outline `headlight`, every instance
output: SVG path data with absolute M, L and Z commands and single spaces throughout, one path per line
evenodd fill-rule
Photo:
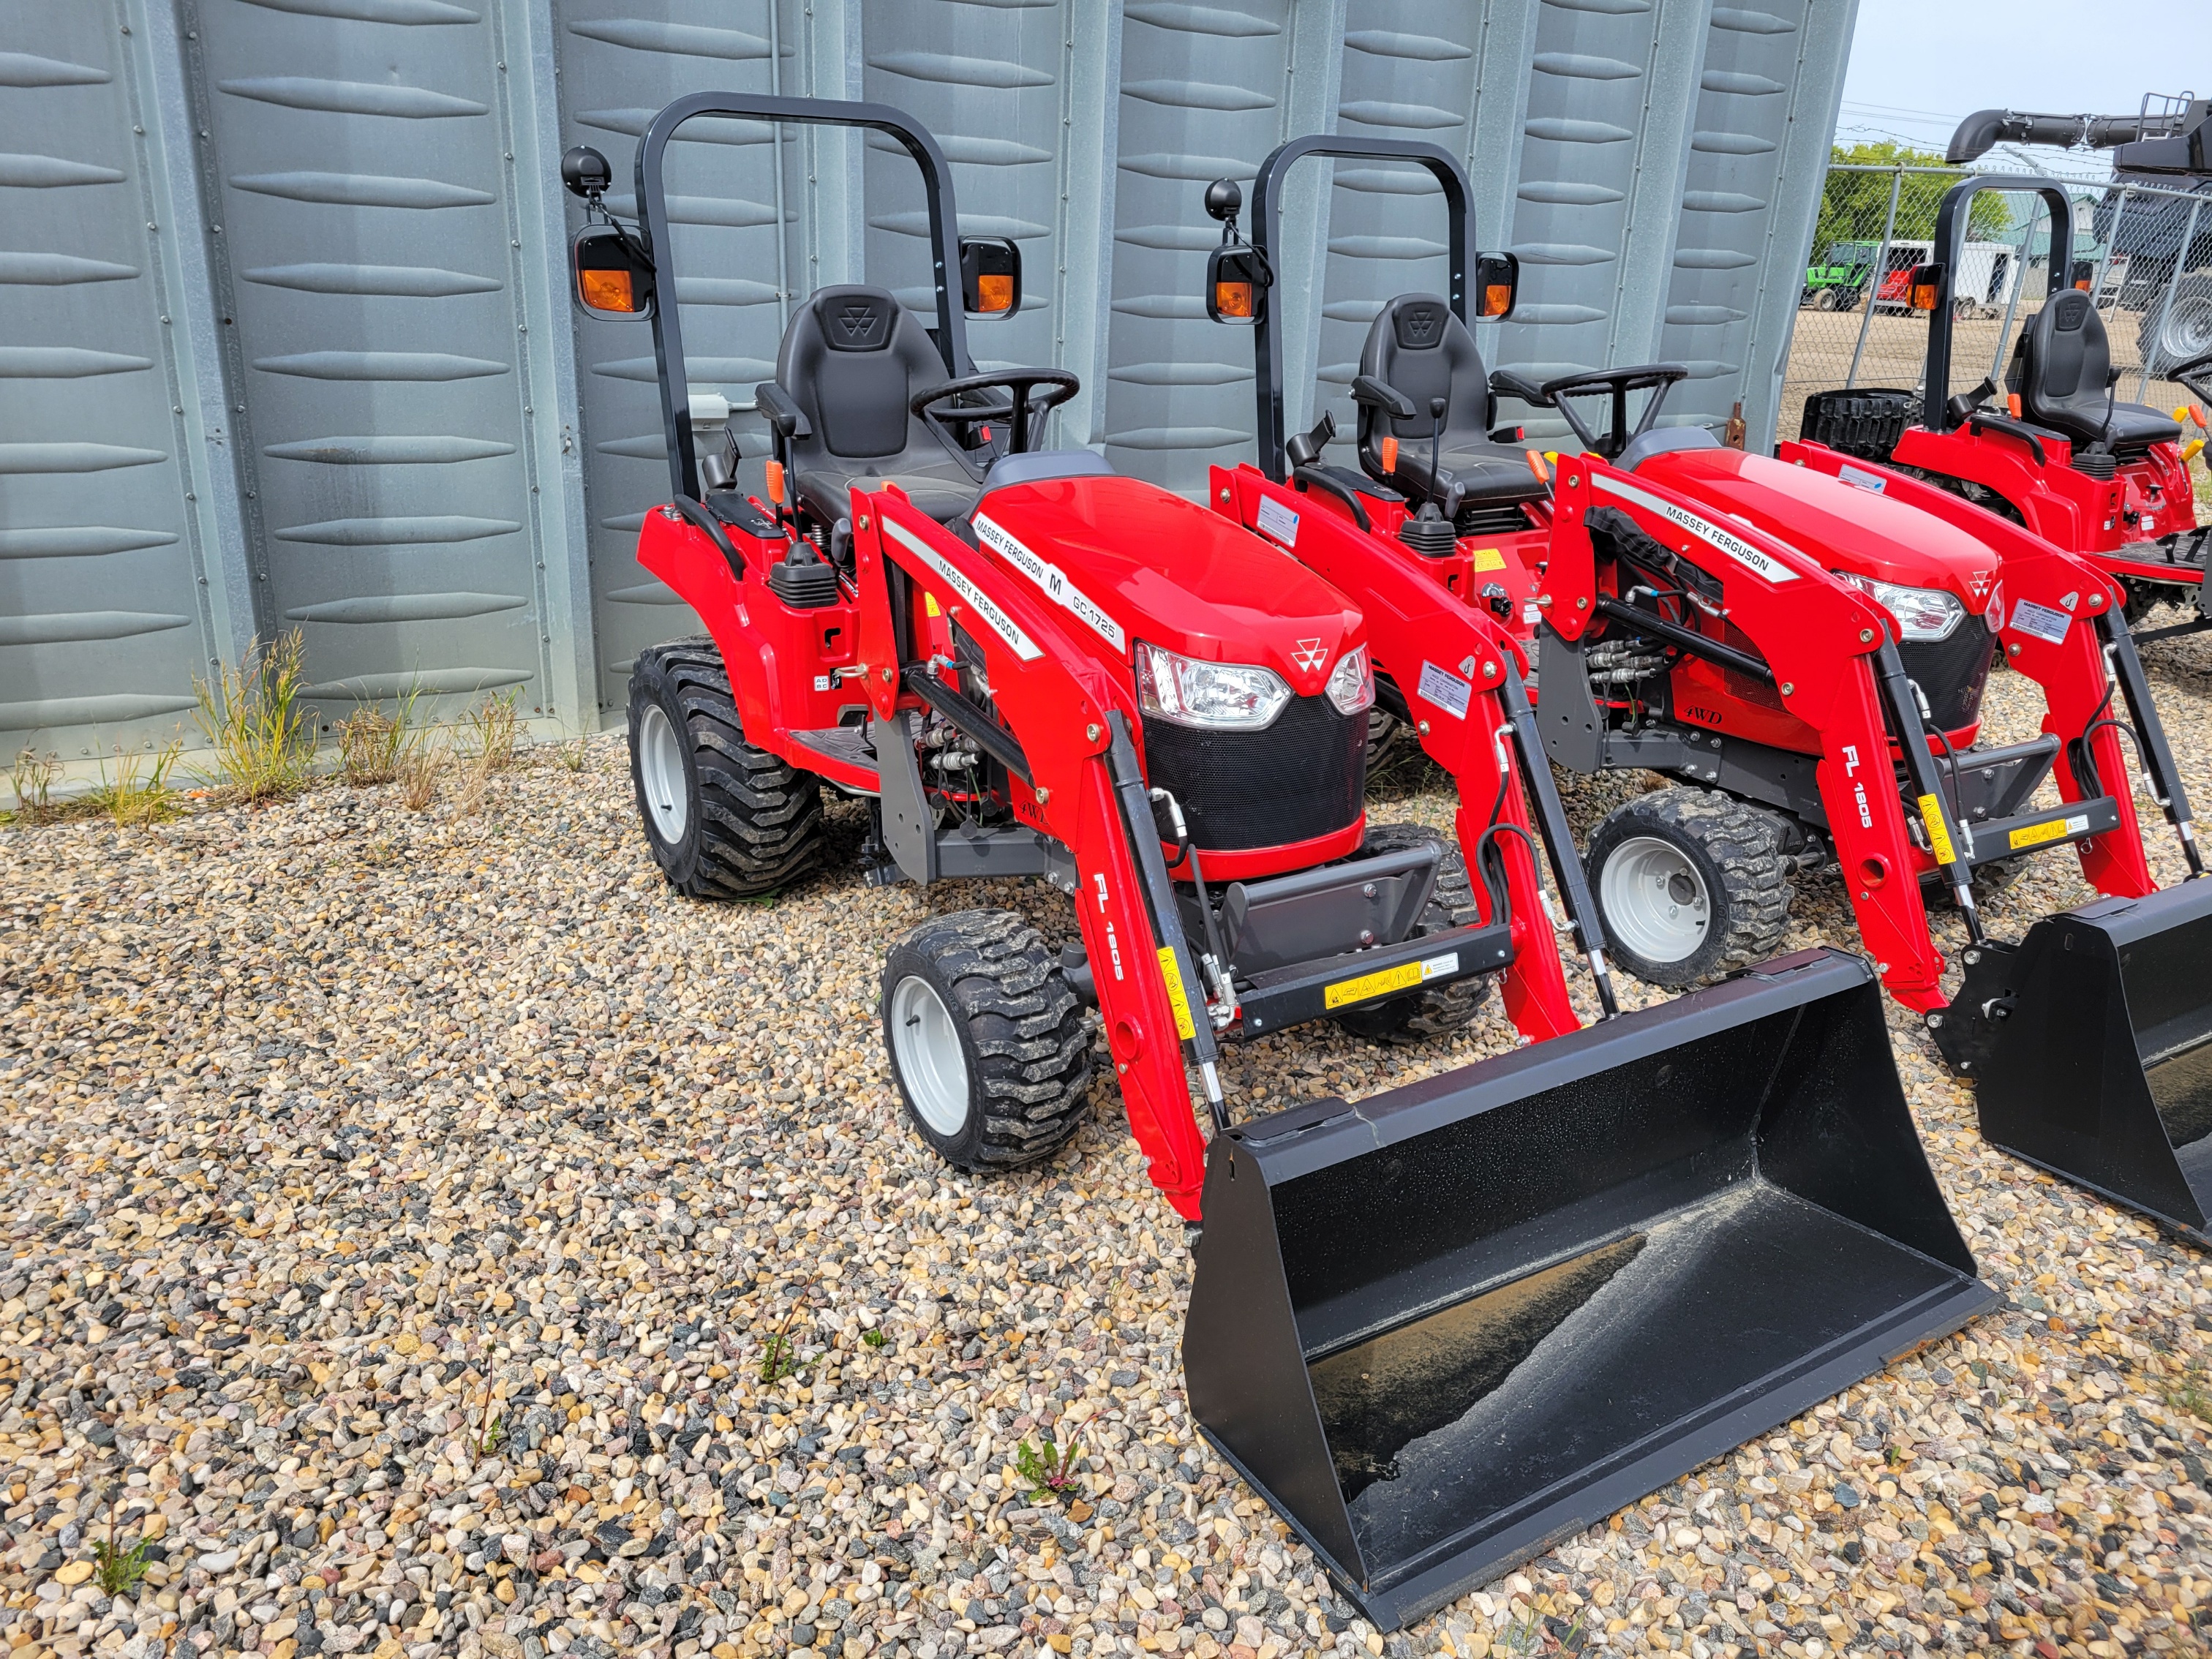
M 1202 662 L 1139 641 L 1135 658 L 1140 703 L 1145 713 L 1181 726 L 1218 730 L 1261 730 L 1271 725 L 1291 699 L 1291 690 L 1280 678 L 1265 667 Z
M 1358 714 L 1370 707 L 1376 699 L 1374 680 L 1364 646 L 1345 654 L 1333 672 L 1325 689 L 1327 696 L 1339 712 L 1348 716 Z
M 1834 571 L 1833 575 L 1866 592 L 1889 611 L 1898 623 L 1901 639 L 1909 641 L 1938 641 L 1948 638 L 1959 627 L 1967 612 L 1957 596 L 1941 589 L 1917 588 L 1881 581 L 1845 571 Z

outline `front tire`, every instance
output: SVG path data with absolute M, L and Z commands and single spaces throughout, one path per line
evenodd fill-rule
M 1455 1033 L 1473 1022 L 1489 991 L 1488 976 L 1452 981 L 1346 1011 L 1333 1017 L 1341 1028 L 1366 1040 L 1407 1047 Z M 1442 844 L 1436 884 L 1421 920 L 1416 925 L 1415 936 L 1441 933 L 1478 919 L 1469 874 L 1459 848 L 1435 831 L 1418 823 L 1370 825 L 1363 842 L 1362 856 L 1373 856 L 1428 844 Z
M 978 909 L 934 918 L 916 928 L 889 952 L 881 981 L 885 1046 L 909 1121 L 925 1141 L 953 1166 L 970 1172 L 1016 1168 L 1048 1157 L 1076 1133 L 1087 1108 L 1091 1067 L 1089 1021 L 1056 953 L 1019 915 Z
M 1669 989 L 1685 988 L 1757 963 L 1772 955 L 1786 933 L 1789 896 L 1786 824 L 1778 816 L 1709 790 L 1675 786 L 1632 799 L 1602 821 L 1591 838 L 1585 864 L 1606 937 L 1621 966 L 1639 980 Z
M 752 897 L 788 885 L 819 864 L 823 852 L 823 812 L 817 779 L 746 742 L 720 653 L 710 638 L 659 644 L 639 653 L 630 676 L 628 720 L 633 779 L 640 818 L 653 857 L 672 884 L 689 897 L 714 900 Z

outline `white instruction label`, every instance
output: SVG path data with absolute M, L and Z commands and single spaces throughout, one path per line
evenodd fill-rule
M 1659 514 L 1708 542 L 1711 545 L 1766 581 L 1778 584 L 1797 580 L 1797 573 L 1762 550 L 1705 520 L 1643 489 L 1611 477 L 1597 473 L 1591 480 L 1599 489 L 1624 498 Z
M 979 539 L 1027 575 L 1049 599 L 1073 614 L 1119 652 L 1127 652 L 1126 635 L 1122 626 L 1054 565 L 1041 557 L 994 521 L 978 513 L 971 519 Z
M 1423 661 L 1418 684 L 1419 696 L 1457 719 L 1465 720 L 1470 704 L 1473 688 L 1466 682 L 1434 664 Z
M 1295 510 L 1271 496 L 1262 495 L 1258 507 L 1257 521 L 1260 529 L 1287 547 L 1295 547 L 1299 526 L 1299 515 Z
M 1440 956 L 1423 960 L 1420 964 L 1423 980 L 1426 981 L 1458 973 L 1460 967 L 1460 959 L 1458 952 L 1455 951 Z
M 2015 601 L 2009 625 L 2018 631 L 2055 645 L 2063 644 L 2072 618 L 2063 611 L 2023 599 Z
M 1886 494 L 1887 480 L 1882 475 L 1844 464 L 1840 469 L 1838 476 L 1842 483 L 1876 494 Z

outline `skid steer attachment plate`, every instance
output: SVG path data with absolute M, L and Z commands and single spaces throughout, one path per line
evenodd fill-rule
M 1960 994 L 1934 1029 L 1948 1058 L 1978 1085 L 1980 1132 L 1986 1140 L 2060 1176 L 2165 1222 L 2203 1245 L 2212 1245 L 2212 879 L 2193 880 L 2137 898 L 2110 898 L 2036 921 L 2018 947 L 1982 945 L 1968 952 Z
M 1376 1624 L 1398 1627 L 1962 1324 L 1993 1304 L 1926 1163 L 1897 1077 L 1875 981 L 1860 957 L 1815 950 L 1673 1002 L 1356 1103 L 1318 1101 L 1228 1131 L 1213 1140 L 1184 1351 L 1190 1406 L 1200 1430 L 1313 1547 Z

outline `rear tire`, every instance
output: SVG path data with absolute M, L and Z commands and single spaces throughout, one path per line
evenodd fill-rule
M 654 859 L 672 884 L 689 897 L 713 900 L 755 896 L 787 885 L 818 865 L 823 853 L 823 812 L 816 777 L 746 742 L 719 650 L 709 638 L 672 641 L 641 651 L 630 675 L 628 723 L 633 779 L 640 818 Z
M 1089 1020 L 1056 953 L 1019 915 L 977 909 L 934 918 L 909 933 L 887 956 L 881 982 L 885 1047 L 909 1120 L 926 1142 L 954 1167 L 970 1171 L 1011 1169 L 1047 1158 L 1075 1134 L 1087 1109 L 1091 1066 Z
M 1622 968 L 1642 981 L 1669 989 L 1686 988 L 1754 964 L 1772 955 L 1786 933 L 1790 894 L 1787 824 L 1778 816 L 1705 789 L 1676 786 L 1638 797 L 1610 814 L 1592 835 L 1585 864 L 1607 939 Z
M 1367 1040 L 1407 1047 L 1454 1033 L 1471 1024 L 1489 992 L 1490 980 L 1486 976 L 1455 981 L 1352 1009 L 1333 1017 L 1341 1028 Z M 1416 937 L 1447 931 L 1478 919 L 1469 874 L 1459 848 L 1433 830 L 1414 823 L 1370 825 L 1363 842 L 1362 854 L 1370 856 L 1432 843 L 1441 847 L 1437 881 L 1421 921 L 1416 926 Z

